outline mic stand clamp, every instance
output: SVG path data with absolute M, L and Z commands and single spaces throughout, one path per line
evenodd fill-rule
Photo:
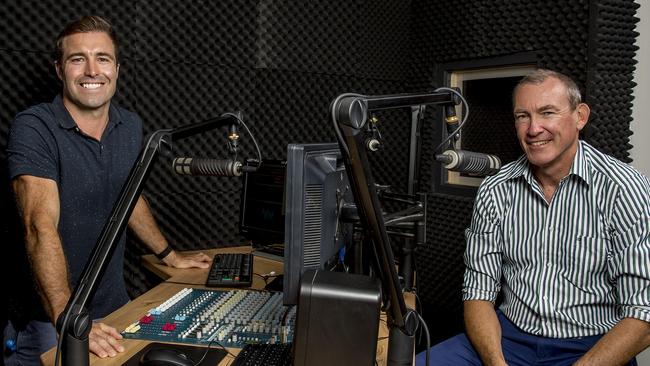
M 389 326 L 389 335 L 387 355 L 387 365 L 412 366 L 413 364 L 413 355 L 415 347 L 415 334 L 419 326 L 419 318 L 414 309 L 408 309 L 405 315 L 405 322 L 403 327 Z
M 83 306 L 77 305 L 73 305 L 72 309 L 69 315 L 68 322 L 65 329 L 63 329 L 66 311 L 64 310 L 57 319 L 56 326 L 57 332 L 64 338 L 62 351 L 63 359 L 62 361 L 64 365 L 89 364 L 89 334 L 92 328 L 92 323 L 88 312 Z

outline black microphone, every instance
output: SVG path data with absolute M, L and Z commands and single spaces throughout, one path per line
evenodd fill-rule
M 187 157 L 180 157 L 173 160 L 172 164 L 172 168 L 175 173 L 182 175 L 205 176 L 221 176 L 226 177 L 239 176 L 243 173 L 242 163 L 236 160 L 224 159 L 195 158 Z
M 449 170 L 479 176 L 492 175 L 497 173 L 501 167 L 501 163 L 500 158 L 494 155 L 467 151 L 465 150 L 447 150 L 440 154 L 436 154 L 436 161 L 446 164 L 444 167 Z

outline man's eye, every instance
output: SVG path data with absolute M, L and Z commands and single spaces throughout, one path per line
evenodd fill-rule
M 83 62 L 83 58 L 79 57 L 75 57 L 75 58 L 70 59 L 70 62 L 74 63 L 78 63 Z
M 541 113 L 542 115 L 547 117 L 550 116 L 554 115 L 556 113 L 552 111 L 545 111 Z
M 111 62 L 110 58 L 106 57 L 102 57 L 98 58 L 98 61 L 103 63 L 107 63 Z
M 518 114 L 520 115 L 515 115 L 515 120 L 518 121 L 523 121 L 527 119 L 528 117 L 527 115 L 523 114 Z

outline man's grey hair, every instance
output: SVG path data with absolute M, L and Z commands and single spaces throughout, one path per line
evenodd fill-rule
M 538 69 L 523 77 L 514 88 L 512 99 L 514 104 L 516 94 L 522 86 L 530 84 L 538 85 L 550 78 L 556 78 L 564 84 L 571 109 L 574 110 L 582 101 L 580 90 L 574 80 L 562 73 L 546 69 Z

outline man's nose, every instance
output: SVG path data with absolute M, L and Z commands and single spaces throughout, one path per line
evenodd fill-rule
M 542 132 L 543 130 L 542 124 L 542 120 L 540 116 L 532 115 L 530 117 L 530 121 L 527 132 L 530 135 L 536 135 Z
M 98 75 L 98 70 L 99 70 L 98 66 L 96 62 L 91 60 L 92 61 L 87 62 L 86 65 L 86 75 L 94 77 L 94 76 Z

